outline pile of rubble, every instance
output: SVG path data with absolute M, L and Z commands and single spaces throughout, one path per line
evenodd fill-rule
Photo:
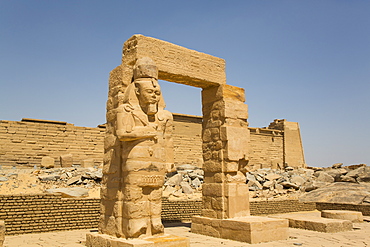
M 298 198 L 302 201 L 315 201 L 364 204 L 370 202 L 370 168 L 364 164 L 344 167 L 340 163 L 328 168 L 308 167 L 307 169 L 301 168 L 269 169 L 265 168 L 245 173 L 245 181 L 249 187 L 251 200 L 289 199 Z M 51 193 L 58 192 L 67 197 L 72 197 L 86 196 L 96 198 L 100 198 L 100 186 L 103 175 L 101 166 L 92 168 L 73 167 L 67 168 L 18 169 L 0 169 L 0 194 L 18 194 Z M 163 196 L 173 200 L 200 200 L 204 175 L 203 169 L 192 165 L 185 164 L 177 166 L 176 171 L 166 175 L 163 190 Z M 244 180 L 244 176 L 240 173 L 240 177 Z
M 302 168 L 294 169 L 290 167 L 286 167 L 284 170 L 268 169 L 261 169 L 251 172 L 246 173 L 247 184 L 249 185 L 251 198 L 267 199 L 293 197 L 297 198 L 304 193 L 313 191 L 322 188 L 328 188 L 334 189 L 332 184 L 341 183 L 345 184 L 341 186 L 347 186 L 348 188 L 356 187 L 348 183 L 359 184 L 370 182 L 370 167 L 368 167 L 364 164 L 344 167 L 341 166 L 344 164 L 338 163 L 329 168 L 321 168 L 313 167 L 306 169 Z M 310 201 L 307 196 L 305 201 Z M 315 201 L 314 197 L 311 201 Z
M 204 175 L 204 171 L 198 167 L 191 165 L 186 164 L 177 166 L 176 171 L 166 175 L 163 190 L 163 196 L 173 200 L 178 199 L 178 200 L 185 199 L 197 199 L 201 198 L 201 192 L 203 181 Z

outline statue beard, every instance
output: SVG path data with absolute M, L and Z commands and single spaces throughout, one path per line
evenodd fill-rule
M 147 105 L 146 108 L 146 114 L 149 115 L 154 115 L 158 112 L 157 103 L 151 103 Z

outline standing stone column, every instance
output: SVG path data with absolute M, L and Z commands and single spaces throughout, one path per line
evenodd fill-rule
M 205 179 L 203 186 L 203 205 L 202 216 L 211 218 L 224 219 L 249 215 L 249 206 L 248 187 L 245 183 L 245 173 L 244 169 L 247 164 L 248 156 L 249 133 L 247 120 L 248 116 L 248 107 L 244 102 L 245 100 L 244 89 L 228 85 L 221 85 L 217 87 L 202 89 L 203 118 L 203 148 Z

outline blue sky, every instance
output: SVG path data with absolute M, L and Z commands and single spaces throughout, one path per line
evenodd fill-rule
M 107 94 L 109 72 L 120 64 L 122 44 L 134 34 L 143 34 L 226 59 L 227 84 L 244 88 L 246 92 L 246 102 L 249 106 L 249 122 L 251 127 L 265 127 L 276 118 L 284 118 L 290 121 L 299 122 L 305 151 L 306 163 L 311 166 L 329 166 L 338 162 L 346 164 L 370 163 L 370 113 L 370 1 L 291 0 L 273 1 L 258 0 L 222 1 L 213 0 L 207 1 L 141 1 L 43 0 L 0 0 L 0 119 L 18 121 L 24 118 L 32 118 L 65 121 L 76 125 L 93 127 L 105 122 L 105 105 Z M 177 113 L 201 115 L 200 89 L 164 82 L 162 86 L 168 110 Z

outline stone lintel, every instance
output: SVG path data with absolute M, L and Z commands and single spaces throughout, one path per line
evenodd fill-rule
M 143 36 L 138 34 L 133 36 L 124 43 L 122 63 L 132 66 L 138 58 L 145 57 L 151 57 L 155 62 L 159 71 L 159 79 L 192 86 L 196 87 L 205 88 L 221 85 L 226 83 L 225 60 L 220 58 L 216 57 L 180 46 L 164 41 L 150 37 Z
M 190 243 L 189 239 L 184 237 L 180 237 L 173 235 L 166 234 L 159 236 L 155 236 L 143 238 L 131 239 L 119 238 L 104 234 L 94 233 L 88 233 L 86 236 L 86 247 L 109 247 L 113 246 L 122 247 L 189 247 Z
M 228 219 L 217 219 L 198 216 L 193 216 L 191 230 L 194 233 L 215 237 L 234 240 L 254 244 L 258 243 L 282 240 L 288 239 L 288 220 L 282 219 L 275 219 L 264 217 L 254 216 L 240 217 Z

